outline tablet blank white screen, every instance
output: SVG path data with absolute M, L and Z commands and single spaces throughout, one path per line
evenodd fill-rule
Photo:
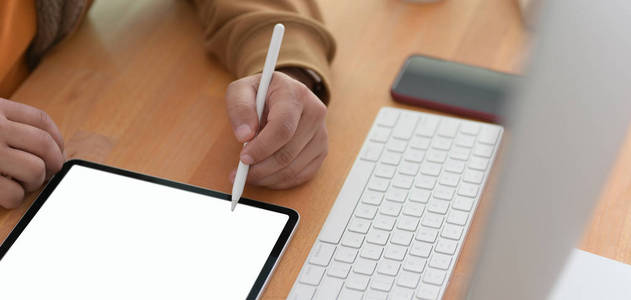
M 229 201 L 214 198 L 75 165 L 71 169 L 0 262 L 0 294 L 3 299 L 244 299 L 252 287 L 288 219 L 287 215 L 244 205 L 239 206 L 231 214 Z

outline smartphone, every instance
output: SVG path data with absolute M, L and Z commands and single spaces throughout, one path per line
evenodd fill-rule
M 508 99 L 507 95 L 509 90 L 518 80 L 519 76 L 487 69 L 420 55 L 413 55 L 406 60 L 391 88 L 391 95 L 396 101 L 484 121 L 496 123 L 500 122 L 504 104 Z

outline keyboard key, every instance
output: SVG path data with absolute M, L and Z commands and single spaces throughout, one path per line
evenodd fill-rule
M 384 230 L 389 231 L 393 229 L 395 224 L 396 218 L 380 214 L 375 218 L 373 225 L 375 228 Z
M 470 151 L 469 149 L 458 146 L 456 146 L 451 149 L 449 153 L 449 157 L 453 158 L 453 159 L 466 161 L 469 157 Z
M 385 192 L 387 189 L 389 185 L 389 180 L 384 179 L 375 177 L 374 177 L 369 181 L 368 186 L 369 189 L 381 192 Z
M 310 257 L 309 263 L 325 267 L 328 265 L 332 257 L 336 247 L 330 244 L 319 242 L 317 242 L 313 249 L 314 249 Z
M 391 129 L 383 127 L 377 126 L 372 129 L 372 130 L 370 134 L 370 140 L 376 142 L 383 143 L 387 142 L 390 135 Z
M 473 154 L 479 156 L 487 158 L 489 158 L 491 157 L 493 153 L 494 147 L 492 146 L 481 144 L 477 144 L 474 149 L 473 152 Z
M 421 222 L 422 225 L 427 227 L 436 228 L 440 228 L 443 222 L 444 217 L 441 215 L 436 214 L 427 212 L 424 216 Z
M 389 295 L 390 296 L 390 300 L 411 300 L 414 295 L 414 291 L 413 289 L 409 289 L 397 286 L 393 288 Z
M 371 224 L 370 221 L 358 218 L 355 218 L 351 220 L 351 221 L 348 228 L 349 231 L 359 233 L 365 234 L 367 233 L 369 229 Z
M 456 196 L 454 199 L 453 203 L 452 208 L 459 210 L 466 211 L 470 211 L 472 208 L 474 203 L 474 199 L 472 198 L 460 196 Z
M 431 192 L 427 190 L 416 189 L 412 189 L 410 192 L 409 196 L 409 200 L 415 202 L 423 203 L 427 203 L 431 194 Z M 417 184 L 419 183 L 418 178 L 417 176 Z M 422 179 L 420 180 L 424 180 L 426 179 Z
M 414 177 L 400 174 L 398 174 L 393 178 L 392 183 L 393 186 L 405 189 L 410 189 L 414 181 Z
M 408 231 L 415 232 L 419 223 L 420 219 L 418 217 L 414 217 L 404 215 L 398 218 L 397 228 L 400 229 Z
M 385 151 L 382 155 L 381 162 L 385 164 L 396 166 L 398 165 L 401 160 L 402 156 L 400 153 L 398 153 L 390 151 Z
M 450 255 L 444 255 L 439 253 L 435 253 L 432 257 L 428 266 L 439 269 L 446 270 L 449 268 L 451 262 L 452 256 Z
M 447 212 L 449 208 L 449 201 L 442 200 L 436 199 L 432 199 L 428 205 L 427 206 L 427 210 L 431 212 L 436 213 L 443 215 L 445 215 Z
M 399 111 L 389 108 L 382 108 L 379 113 L 377 117 L 375 122 L 380 125 L 388 127 L 393 127 L 398 119 L 399 115 Z
M 417 291 L 416 297 L 423 300 L 436 300 L 439 294 L 440 288 L 438 287 L 426 284 L 421 284 L 421 285 Z
M 359 204 L 357 207 L 355 214 L 356 217 L 362 218 L 370 220 L 374 218 L 376 214 L 377 210 L 377 207 L 372 205 L 363 204 Z
M 433 241 L 432 242 L 428 243 L 420 241 L 414 241 L 411 246 L 410 249 L 410 255 L 418 256 L 421 257 L 425 258 L 429 257 L 430 254 L 433 247 Z M 421 239 L 426 239 L 426 237 L 421 237 Z M 418 240 L 419 236 L 417 235 L 416 239 Z M 437 238 L 434 236 L 433 240 L 435 240 Z
M 459 122 L 453 119 L 442 119 L 439 125 L 437 134 L 441 136 L 454 138 L 458 130 Z
M 426 157 L 427 161 L 438 163 L 442 163 L 446 160 L 447 156 L 447 152 L 440 150 L 432 149 L 426 152 Z
M 320 282 L 323 276 L 325 269 L 325 268 L 309 264 L 304 266 L 299 282 L 306 284 L 313 285 L 318 285 Z
M 419 136 L 416 136 L 411 139 L 410 143 L 410 147 L 415 149 L 424 150 L 428 149 L 431 143 L 431 139 Z
M 425 175 L 418 175 L 415 181 L 415 185 L 416 187 L 430 190 L 434 188 L 435 185 L 437 180 L 436 177 L 429 176 Z
M 375 172 L 375 176 L 384 178 L 389 179 L 391 179 L 394 175 L 396 171 L 396 167 L 391 165 L 380 164 L 376 167 Z
M 458 244 L 458 243 L 459 242 L 446 239 L 439 239 L 437 245 L 436 243 L 435 251 L 439 253 L 447 254 L 452 255 L 454 254 Z
M 459 134 L 455 139 L 455 143 L 456 145 L 464 147 L 469 148 L 473 147 L 475 142 L 475 137 L 468 135 L 463 134 Z
M 422 162 L 425 156 L 425 151 L 420 150 L 410 149 L 404 154 L 404 159 L 407 161 L 418 163 Z
M 412 288 L 416 288 L 419 282 L 421 274 L 405 271 L 401 271 L 401 273 L 398 278 L 397 285 L 404 287 Z
M 393 130 L 393 137 L 407 140 L 411 137 L 418 120 L 418 114 L 414 113 L 402 113 L 398 121 Z
M 392 276 L 396 276 L 398 272 L 400 267 L 400 263 L 392 260 L 385 259 L 381 261 L 380 260 L 378 267 L 377 272 L 381 274 Z
M 398 169 L 399 173 L 412 176 L 417 176 L 420 165 L 418 163 L 414 163 L 406 161 L 405 161 L 400 164 Z
M 403 209 L 403 214 L 406 215 L 417 217 L 421 217 L 425 207 L 424 205 L 417 203 L 410 202 L 406 204 L 405 205 Z
M 339 278 L 343 279 L 347 278 L 348 275 L 352 265 L 348 264 L 339 262 L 334 262 L 328 269 L 327 271 L 327 275 L 330 276 Z
M 423 278 L 423 282 L 424 282 L 436 285 L 442 285 L 443 282 L 445 278 L 446 272 L 441 270 L 431 268 L 427 268 L 424 274 Z
M 420 168 L 420 172 L 425 175 L 438 176 L 440 173 L 442 165 L 440 164 L 428 162 L 427 161 L 422 163 Z
M 413 233 L 411 232 L 403 231 L 399 230 L 395 230 L 392 235 L 391 242 L 392 244 L 396 244 L 405 246 L 409 246 L 413 237 Z
M 451 200 L 453 197 L 455 191 L 454 188 L 446 187 L 448 186 L 438 185 L 435 189 L 432 194 L 434 198 L 436 198 L 446 200 Z
M 463 172 L 465 168 L 465 162 L 452 159 L 448 159 L 444 164 L 444 170 L 447 171 L 459 174 Z
M 443 173 L 440 177 L 439 183 L 446 186 L 455 187 L 457 186 L 460 180 L 460 176 L 457 174 L 452 173 L 448 172 L 443 172 Z
M 403 140 L 393 139 L 391 139 L 391 140 L 387 142 L 386 147 L 388 150 L 401 153 L 404 152 L 407 147 L 407 142 Z
M 393 284 L 394 278 L 389 276 L 385 276 L 380 274 L 376 274 L 373 279 L 371 283 L 371 288 L 377 290 L 386 292 L 390 291 L 391 288 Z
M 397 217 L 400 213 L 402 206 L 401 204 L 395 203 L 390 201 L 386 201 L 381 205 L 380 209 L 380 213 L 386 215 L 393 216 Z
M 335 253 L 335 261 L 337 261 L 347 263 L 351 263 L 351 264 L 355 261 L 358 251 L 357 249 L 356 249 L 340 246 Z
M 436 117 L 432 116 L 424 116 L 417 128 L 415 134 L 427 137 L 432 137 L 434 134 L 438 125 L 439 121 L 440 120 Z
M 368 290 L 364 296 L 363 300 L 387 300 L 388 298 L 388 294 L 389 293 L 370 289 L 372 290 Z
M 349 247 L 355 248 L 359 248 L 362 245 L 364 237 L 363 235 L 351 232 L 346 232 L 343 237 L 342 240 L 342 245 Z
M 458 191 L 458 195 L 470 197 L 476 197 L 478 192 L 478 185 L 465 183 L 462 183 L 460 186 Z
M 373 228 L 371 228 L 366 238 L 367 242 L 374 244 L 381 245 L 385 245 L 389 237 L 390 233 L 387 231 L 382 230 Z
M 382 144 L 380 144 L 372 142 L 368 142 L 364 147 L 361 156 L 362 159 L 369 161 L 374 161 L 372 162 L 379 160 L 379 158 L 384 147 Z
M 452 210 L 449 214 L 447 221 L 449 223 L 463 226 L 466 224 L 468 217 L 468 213 L 463 211 Z
M 348 176 L 344 185 L 339 193 L 326 221 L 319 235 L 320 240 L 325 242 L 338 244 L 352 215 L 357 204 L 358 197 L 363 191 L 374 168 L 374 164 L 367 161 L 357 160 L 353 166 Z
M 470 183 L 481 184 L 484 177 L 484 173 L 482 172 L 469 169 L 467 169 L 464 173 L 463 177 L 463 181 L 466 182 Z
M 357 290 L 363 291 L 367 288 L 370 277 L 368 276 L 352 272 L 346 281 L 346 287 Z
M 485 158 L 476 157 L 472 157 L 468 165 L 469 168 L 482 171 L 486 170 L 487 166 L 488 166 L 489 160 Z
M 426 259 L 419 257 L 410 255 L 406 258 L 404 263 L 403 264 L 403 269 L 412 272 L 420 273 L 422 272 L 424 268 L 426 263 Z
M 463 227 L 461 226 L 456 225 L 452 224 L 446 224 L 443 228 L 441 235 L 443 237 L 448 238 L 454 240 L 458 240 L 462 237 Z
M 376 267 L 376 261 L 362 258 L 359 258 L 355 264 L 354 263 L 353 271 L 360 274 L 368 275 L 372 275 Z
M 440 137 L 435 137 L 432 142 L 432 148 L 438 149 L 441 150 L 449 150 L 451 146 L 452 142 L 452 140 L 448 138 Z
M 373 205 L 380 205 L 382 201 L 383 195 L 383 193 L 381 193 L 373 191 L 365 191 L 362 197 L 362 201 L 360 202 Z
M 338 298 L 333 297 L 328 299 L 335 299 L 362 300 L 363 296 L 364 295 L 362 291 L 353 290 L 348 288 L 343 288 Z
M 479 131 L 480 127 L 480 125 L 479 124 L 467 121 L 463 122 L 461 127 L 460 130 L 462 133 L 470 135 L 477 135 Z
M 318 300 L 331 299 L 335 299 L 339 294 L 344 282 L 342 279 L 327 276 L 323 279 L 322 284 L 318 287 L 317 292 L 314 299 Z
M 373 225 L 375 228 L 384 230 L 388 231 L 392 231 L 393 227 L 394 229 L 394 224 L 396 220 L 396 218 L 380 214 L 376 217 L 374 222 Z
M 361 250 L 360 256 L 364 258 L 375 260 L 381 259 L 381 255 L 383 251 L 383 247 L 378 246 L 370 244 L 365 244 L 363 248 Z
M 302 284 L 298 284 L 294 286 L 288 299 L 291 300 L 310 300 L 312 299 L 315 292 L 316 288 L 312 286 Z
M 416 238 L 416 240 L 422 241 L 430 243 L 434 243 L 438 234 L 438 231 L 434 229 L 422 227 L 417 231 Z
M 404 258 L 407 251 L 407 247 L 404 247 L 396 245 L 388 245 L 385 250 L 384 257 L 387 258 L 398 261 L 403 261 Z
M 499 127 L 491 126 L 486 126 L 482 128 L 480 133 L 478 137 L 478 141 L 482 143 L 494 145 L 496 142 L 500 131 Z

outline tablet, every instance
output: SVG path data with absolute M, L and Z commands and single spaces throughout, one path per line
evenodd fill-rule
M 49 183 L 0 247 L 0 298 L 5 299 L 254 299 L 258 298 L 291 237 L 300 217 L 294 210 L 243 198 L 234 212 L 230 212 L 230 195 L 84 161 L 74 160 L 65 164 L 63 168 Z

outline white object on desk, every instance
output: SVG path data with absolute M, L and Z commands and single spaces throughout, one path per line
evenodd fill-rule
M 603 257 L 581 250 L 575 249 L 569 258 L 564 269 L 555 286 L 549 300 L 563 300 L 567 299 L 580 300 L 594 299 L 625 300 L 631 299 L 631 266 L 620 262 Z
M 279 23 L 274 26 L 273 32 L 268 50 L 256 96 L 256 107 L 259 123 L 261 118 L 269 85 L 274 71 L 279 53 L 282 40 L 284 33 L 284 26 Z M 233 211 L 242 195 L 249 169 L 249 165 L 244 164 L 240 159 L 239 162 L 233 185 L 232 192 L 231 210 Z M 247 143 L 243 143 L 245 148 Z

